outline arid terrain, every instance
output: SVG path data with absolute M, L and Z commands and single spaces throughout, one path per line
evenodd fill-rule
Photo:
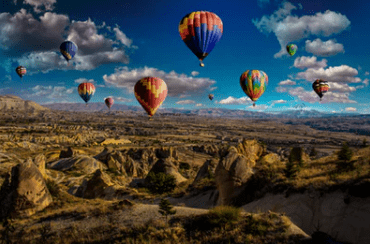
M 129 111 L 70 112 L 54 110 L 11 96 L 2 96 L 0 102 L 0 173 L 1 235 L 9 243 L 250 243 L 326 243 L 320 240 L 330 240 L 334 243 L 370 243 L 370 199 L 369 188 L 370 137 L 353 132 L 326 131 L 322 119 L 293 119 L 231 118 L 161 113 L 156 114 L 150 122 L 143 112 Z M 176 183 L 175 189 L 165 193 L 153 193 L 148 178 L 150 172 L 172 175 Z M 301 148 L 298 164 L 303 163 L 294 178 L 286 175 L 287 164 L 292 160 L 292 148 Z M 175 206 L 176 214 L 169 216 L 169 224 L 158 211 L 161 198 L 166 198 Z M 345 167 L 336 154 L 342 147 L 346 141 L 354 154 Z M 241 211 L 235 221 L 226 225 L 213 222 L 211 217 L 233 219 L 237 211 Z M 234 206 L 233 211 L 221 206 Z M 340 123 L 345 123 L 346 118 L 342 117 Z M 352 117 L 348 123 L 355 122 Z

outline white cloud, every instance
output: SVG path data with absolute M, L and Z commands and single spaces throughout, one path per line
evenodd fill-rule
M 277 86 L 275 90 L 279 93 L 283 93 L 288 91 L 289 90 L 285 87 L 278 86 L 278 88 Z
M 328 57 L 329 56 L 333 56 L 339 53 L 344 53 L 344 51 L 343 44 L 338 43 L 333 39 L 334 40 L 329 40 L 325 42 L 323 42 L 318 38 L 313 41 L 308 40 L 307 39 L 305 43 L 306 45 L 306 51 L 315 55 L 320 56 L 324 56 Z
M 357 109 L 353 107 L 347 107 L 346 106 L 345 111 L 349 111 L 353 112 L 357 111 Z
M 369 78 L 368 80 L 367 78 L 363 80 L 363 85 L 364 83 L 367 87 L 369 83 Z
M 115 69 L 115 73 L 109 75 L 104 75 L 103 78 L 106 84 L 112 85 L 116 87 L 123 88 L 127 89 L 129 92 L 133 93 L 135 84 L 141 79 L 148 76 L 153 77 L 157 77 L 163 80 L 167 84 L 168 90 L 168 96 L 173 96 L 188 95 L 188 93 L 200 93 L 205 90 L 211 88 L 209 87 L 217 82 L 208 78 L 199 78 L 189 77 L 184 74 L 178 74 L 174 71 L 167 73 L 163 71 L 153 68 L 144 67 L 144 68 L 130 70 L 126 67 Z
M 364 75 L 368 76 L 370 74 L 367 70 L 364 74 Z
M 193 104 L 196 102 L 192 100 L 184 100 L 176 102 L 176 104 Z
M 179 98 L 185 98 L 191 96 L 189 95 L 180 95 Z
M 252 105 L 247 107 L 247 108 L 257 110 L 264 110 L 268 108 L 268 106 L 266 105 L 260 105 L 256 104 L 255 106 Z
M 252 20 L 253 24 L 263 33 L 268 34 L 272 32 L 275 34 L 281 47 L 280 51 L 273 56 L 276 58 L 287 54 L 286 49 L 286 45 L 291 42 L 300 40 L 308 37 L 311 35 L 320 35 L 328 37 L 333 34 L 337 34 L 343 31 L 349 27 L 351 22 L 347 18 L 345 15 L 328 10 L 326 12 L 308 16 L 308 15 L 299 17 L 291 15 L 291 11 L 298 8 L 289 2 L 283 2 L 281 8 L 276 11 L 270 16 L 265 15 L 259 20 L 256 19 Z
M 335 82 L 331 82 L 329 83 L 330 91 L 348 92 L 352 92 L 356 91 L 356 88 L 355 87 L 351 87 L 347 84 L 339 83 Z
M 252 103 L 252 102 L 249 97 L 235 98 L 231 96 L 227 97 L 229 98 L 224 99 L 219 102 L 217 102 L 215 103 L 224 104 L 230 105 L 243 104 L 248 104 Z
M 361 82 L 361 79 L 357 77 L 353 77 L 358 75 L 358 71 L 355 69 L 346 65 L 340 65 L 342 66 L 330 67 L 327 69 L 320 68 L 318 69 L 314 69 L 310 68 L 303 72 L 298 73 L 296 76 L 297 79 L 304 79 L 308 81 L 313 82 L 317 79 L 321 79 L 326 80 L 329 82 L 342 82 L 357 83 Z
M 57 50 L 64 39 L 63 38 L 64 31 L 69 23 L 69 17 L 65 15 L 59 15 L 55 13 L 46 12 L 39 20 L 35 19 L 30 13 L 27 13 L 25 9 L 22 9 L 13 15 L 9 13 L 0 13 L 0 47 L 4 52 L 6 54 L 17 57 L 21 56 L 23 53 L 53 50 Z
M 129 63 L 129 56 L 126 54 L 124 46 L 133 49 L 132 42 L 122 31 L 120 31 L 118 26 L 114 28 L 115 36 L 110 32 L 108 27 L 104 25 L 100 26 L 96 26 L 94 22 L 89 19 L 85 21 L 70 21 L 68 16 L 49 12 L 44 13 L 39 19 L 34 18 L 31 13 L 27 13 L 25 9 L 22 9 L 13 15 L 9 13 L 0 13 L 0 47 L 7 56 L 11 57 L 12 61 L 26 66 L 30 74 L 40 72 L 46 73 L 52 70 L 91 70 L 101 65 L 111 63 Z M 68 40 L 75 42 L 78 47 L 77 55 L 70 61 L 71 65 L 67 67 L 67 63 L 59 52 L 59 46 L 65 39 L 66 34 Z M 0 64 L 5 67 L 4 63 Z
M 328 60 L 324 59 L 320 61 L 317 61 L 317 59 L 315 56 L 309 57 L 304 56 L 300 57 L 297 57 L 294 62 L 294 67 L 301 69 L 308 68 L 318 69 L 319 68 L 323 68 L 327 66 L 327 61 Z
M 60 101 L 58 100 L 63 99 L 67 99 L 69 94 L 73 93 L 74 90 L 75 92 L 75 88 L 69 88 L 69 89 L 63 86 L 45 86 L 37 85 L 31 89 L 32 93 L 27 94 L 27 96 L 32 97 L 39 97 L 51 99 L 55 102 L 57 98 L 59 103 Z
M 89 80 L 85 78 L 78 78 L 80 79 L 76 79 L 74 82 L 74 83 L 78 83 L 78 84 L 82 83 L 87 82 L 93 83 L 95 85 L 96 82 L 92 79 L 89 79 Z
M 211 91 L 215 90 L 219 87 L 212 87 L 208 89 Z
M 272 105 L 276 104 L 280 104 L 287 103 L 287 101 L 282 99 L 278 100 L 276 100 L 272 101 Z
M 120 27 L 117 27 L 113 28 L 114 33 L 115 32 L 117 40 L 118 40 L 124 45 L 128 47 L 130 47 L 132 43 L 132 40 L 127 37 L 119 28 Z
M 193 76 L 195 76 L 199 75 L 199 72 L 195 71 L 192 71 L 191 74 Z
M 45 11 L 50 11 L 54 9 L 54 6 L 53 6 L 56 2 L 56 0 L 24 0 L 23 2 L 24 4 L 28 4 L 32 6 L 33 6 L 34 12 L 39 13 L 43 11 L 39 8 L 41 7 L 44 7 Z
M 278 86 L 279 85 L 296 85 L 296 82 L 289 79 L 284 81 L 279 82 Z
M 310 103 L 314 103 L 320 101 L 319 96 L 313 91 L 307 91 L 302 87 L 299 87 L 288 90 L 289 95 L 299 98 L 302 101 Z M 324 96 L 322 99 L 322 103 L 334 103 L 332 102 L 341 103 L 357 103 L 356 101 L 352 100 L 349 99 L 349 93 L 334 93 L 330 91 L 328 91 Z
M 134 99 L 130 99 L 122 97 L 115 97 L 114 99 L 118 101 L 125 102 L 130 102 Z
M 199 103 L 194 106 L 199 107 L 205 106 L 203 104 Z

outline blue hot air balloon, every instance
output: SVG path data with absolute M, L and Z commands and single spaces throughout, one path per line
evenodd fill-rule
M 60 51 L 64 57 L 67 61 L 68 62 L 74 57 L 77 52 L 78 48 L 76 44 L 71 41 L 64 41 L 60 46 Z

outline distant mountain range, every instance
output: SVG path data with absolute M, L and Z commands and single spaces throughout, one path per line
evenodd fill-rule
M 280 112 L 270 113 L 253 111 L 216 108 L 194 109 L 185 109 L 167 108 L 157 110 L 156 115 L 168 115 L 173 114 L 192 115 L 205 116 L 218 117 L 241 118 L 257 118 L 261 119 L 276 118 L 284 118 L 288 119 L 299 118 L 314 118 L 344 116 L 350 116 L 359 115 L 353 113 L 351 114 L 347 113 L 343 114 L 331 113 L 326 113 L 320 112 L 316 110 L 288 110 Z M 108 111 L 108 109 L 104 103 L 89 103 L 87 107 L 84 103 L 55 103 L 49 104 L 42 105 L 53 110 L 71 111 L 75 111 L 94 112 L 98 111 L 102 112 L 104 111 Z M 142 107 L 138 106 L 131 106 L 119 104 L 114 104 L 111 109 L 111 112 L 120 111 L 130 111 L 134 112 L 145 113 Z
M 232 118 L 248 118 L 269 119 L 276 118 L 285 119 L 308 118 L 337 117 L 359 116 L 366 117 L 370 117 L 370 115 L 364 115 L 352 113 L 344 113 L 340 114 L 336 113 L 325 113 L 314 110 L 302 109 L 298 110 L 289 110 L 278 112 L 269 113 L 263 112 L 243 110 L 238 110 L 219 108 L 189 109 L 165 108 L 161 108 L 157 111 L 156 116 L 167 115 L 188 115 Z M 11 95 L 6 95 L 4 96 L 0 96 L 0 111 L 40 112 L 38 111 L 56 110 L 67 111 L 100 112 L 109 111 L 104 103 L 89 103 L 87 107 L 84 103 L 57 103 L 40 105 L 32 101 L 24 100 L 19 97 Z M 146 114 L 141 106 L 130 106 L 122 104 L 114 104 L 111 109 L 111 113 L 123 112 L 137 114 Z

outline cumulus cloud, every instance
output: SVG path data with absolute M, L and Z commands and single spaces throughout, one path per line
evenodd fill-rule
M 199 75 L 199 72 L 195 71 L 192 71 L 191 74 L 193 76 L 195 76 Z
M 257 110 L 264 110 L 268 108 L 268 106 L 266 105 L 260 105 L 256 104 L 255 106 L 252 105 L 247 107 L 247 108 Z
M 320 56 L 324 56 L 328 57 L 329 56 L 333 56 L 339 53 L 344 53 L 344 51 L 343 44 L 338 43 L 337 44 L 335 40 L 329 40 L 325 42 L 322 42 L 322 40 L 318 38 L 313 41 L 308 40 L 307 39 L 305 43 L 306 45 L 306 51 L 315 55 Z
M 32 97 L 42 97 L 43 99 L 48 98 L 48 99 L 52 99 L 53 101 L 63 99 L 67 99 L 69 94 L 74 93 L 72 92 L 76 89 L 74 88 L 69 88 L 69 89 L 63 86 L 45 86 L 37 85 L 31 89 L 32 93 L 27 94 L 27 96 Z
M 44 7 L 45 11 L 50 11 L 54 9 L 54 6 L 53 6 L 56 2 L 56 0 L 24 0 L 23 2 L 24 4 L 28 4 L 32 6 L 33 6 L 33 10 L 37 13 L 43 12 L 42 11 L 41 7 Z
M 357 109 L 353 107 L 346 107 L 345 110 L 348 111 L 353 112 L 357 111 Z
M 141 79 L 149 76 L 156 77 L 160 78 L 166 82 L 168 89 L 168 96 L 174 96 L 187 95 L 190 93 L 200 93 L 214 85 L 217 82 L 208 78 L 198 78 L 190 77 L 184 74 L 178 74 L 174 71 L 167 73 L 163 71 L 153 68 L 144 67 L 144 68 L 129 70 L 126 66 L 121 68 L 117 68 L 113 74 L 103 76 L 105 83 L 116 87 L 123 88 L 127 89 L 129 92 L 133 93 L 136 82 Z
M 296 76 L 297 79 L 304 79 L 311 82 L 315 81 L 317 79 L 321 79 L 326 80 L 330 82 L 337 82 L 341 83 L 345 82 L 352 83 L 357 83 L 362 82 L 360 78 L 356 77 L 354 77 L 358 75 L 358 71 L 355 69 L 346 65 L 340 65 L 342 66 L 330 67 L 327 69 L 325 69 L 321 68 L 317 69 L 310 68 L 303 72 L 299 72 Z
M 114 99 L 121 102 L 130 102 L 133 100 L 131 99 L 130 99 L 122 97 L 115 97 Z
M 199 103 L 194 106 L 199 107 L 205 106 L 203 104 Z
M 229 97 L 218 102 L 216 103 L 223 104 L 232 105 L 245 104 L 249 104 L 253 102 L 247 97 L 237 98 L 235 98 L 231 96 L 229 96 Z
M 347 84 L 340 83 L 334 82 L 330 82 L 330 91 L 348 92 L 352 92 L 356 91 L 356 88 L 355 87 L 351 87 Z
M 326 12 L 308 16 L 308 15 L 299 17 L 291 15 L 291 11 L 298 8 L 289 2 L 283 2 L 281 8 L 277 10 L 270 16 L 264 15 L 260 20 L 256 19 L 252 20 L 253 24 L 263 33 L 268 34 L 272 32 L 275 34 L 281 47 L 280 51 L 273 56 L 277 58 L 287 54 L 286 49 L 286 45 L 291 42 L 300 40 L 308 37 L 311 35 L 321 35 L 327 37 L 333 34 L 337 34 L 345 30 L 350 26 L 350 22 L 345 15 L 328 10 Z
M 129 57 L 126 53 L 126 48 L 134 48 L 131 41 L 117 26 L 113 28 L 114 36 L 106 25 L 96 26 L 94 22 L 89 19 L 85 21 L 70 21 L 68 16 L 47 12 L 42 16 L 37 19 L 23 9 L 13 15 L 9 13 L 0 13 L 0 47 L 6 55 L 12 57 L 12 61 L 27 66 L 29 73 L 43 72 L 45 73 L 51 70 L 66 70 L 70 69 L 83 70 L 91 70 L 101 65 L 111 63 L 129 63 Z M 62 55 L 59 52 L 59 46 L 65 39 L 65 35 L 67 40 L 75 42 L 78 47 L 77 55 L 69 62 L 73 64 L 68 66 Z
M 294 62 L 294 67 L 301 69 L 310 68 L 314 69 L 323 68 L 327 66 L 327 61 L 328 60 L 324 59 L 320 61 L 317 61 L 317 57 L 314 56 L 310 57 L 303 56 L 301 57 L 297 57 Z
M 368 76 L 370 74 L 367 70 L 364 74 L 364 75 Z
M 0 48 L 3 49 L 4 53 L 13 56 L 20 56 L 24 53 L 35 51 L 57 50 L 63 40 L 64 29 L 69 25 L 69 17 L 65 15 L 59 15 L 55 13 L 47 12 L 37 20 L 29 13 L 27 13 L 25 9 L 22 9 L 13 15 L 9 13 L 0 13 Z
M 196 102 L 192 100 L 184 100 L 176 102 L 176 104 L 193 104 Z
M 272 105 L 277 104 L 282 104 L 287 103 L 287 101 L 282 99 L 278 100 L 276 100 L 272 101 Z
M 367 78 L 363 80 L 363 85 L 364 83 L 367 87 L 369 83 L 369 78 L 368 80 Z
M 130 47 L 132 43 L 132 40 L 127 37 L 119 28 L 120 27 L 117 27 L 113 28 L 113 30 L 115 33 L 117 40 L 118 40 L 124 45 L 128 47 Z
M 289 79 L 288 80 L 282 81 L 277 84 L 279 85 L 296 85 L 296 82 Z
M 89 82 L 94 84 L 94 86 L 96 82 L 92 79 L 89 79 L 89 80 L 85 78 L 80 78 L 78 79 L 77 79 L 73 82 L 80 84 L 80 83 Z
M 317 95 L 314 91 L 307 91 L 302 87 L 299 87 L 288 90 L 289 95 L 299 98 L 302 101 L 310 103 L 314 103 L 318 101 L 319 101 L 319 97 Z M 356 101 L 352 100 L 349 99 L 349 93 L 334 93 L 330 91 L 326 93 L 325 94 L 322 100 L 322 103 L 334 103 L 332 102 L 341 103 L 357 103 Z

